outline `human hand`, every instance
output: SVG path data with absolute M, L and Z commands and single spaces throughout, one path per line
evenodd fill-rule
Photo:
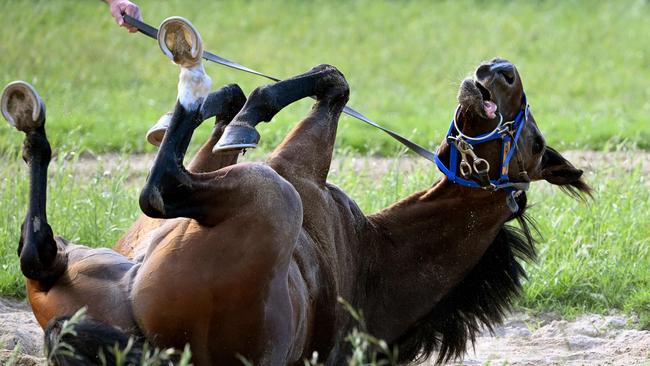
M 123 14 L 126 14 L 130 16 L 139 20 L 143 20 L 141 14 L 139 7 L 135 4 L 128 0 L 107 0 L 109 4 L 111 13 L 115 20 L 117 24 L 124 27 L 128 29 L 129 32 L 134 33 L 138 31 L 138 29 L 126 23 L 123 18 Z

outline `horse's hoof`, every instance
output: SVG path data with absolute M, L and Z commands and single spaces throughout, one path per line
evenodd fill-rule
M 166 19 L 161 23 L 157 38 L 160 47 L 164 54 L 181 67 L 191 67 L 200 63 L 203 52 L 203 48 L 201 36 L 193 25 L 187 20 L 181 17 L 175 16 Z
M 45 106 L 41 98 L 33 87 L 29 84 L 23 81 L 15 81 L 8 84 L 4 89 L 0 102 L 0 108 L 5 119 L 14 127 L 20 131 L 27 132 L 35 130 L 43 126 L 45 121 Z
M 240 150 L 250 148 L 255 148 L 261 137 L 254 127 L 244 124 L 230 123 L 232 124 L 227 125 L 221 137 L 212 150 L 214 153 L 222 151 L 233 150 Z
M 167 130 L 171 122 L 172 112 L 168 112 L 159 118 L 155 125 L 148 130 L 146 134 L 146 138 L 149 143 L 155 146 L 160 146 Z

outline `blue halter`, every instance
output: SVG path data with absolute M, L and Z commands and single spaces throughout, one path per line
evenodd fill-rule
M 495 129 L 490 132 L 474 137 L 464 135 L 457 126 L 456 120 L 460 112 L 460 105 L 457 109 L 446 136 L 450 146 L 450 152 L 449 165 L 447 166 L 442 162 L 437 151 L 435 155 L 435 162 L 441 172 L 452 182 L 466 187 L 479 188 L 493 191 L 502 190 L 507 193 L 507 203 L 512 213 L 517 212 L 519 208 L 515 200 L 516 192 L 527 191 L 529 182 L 511 182 L 508 175 L 510 161 L 516 152 L 517 142 L 529 116 L 529 107 L 524 93 L 523 98 L 523 105 L 513 121 L 503 123 L 503 117 L 499 113 L 501 120 Z M 486 161 L 475 156 L 473 152 L 473 146 L 498 139 L 501 140 L 500 176 L 497 180 L 488 179 L 489 165 Z M 474 159 L 472 167 L 464 158 L 461 162 L 461 173 L 464 177 L 457 175 L 458 155 L 465 155 L 468 152 Z M 485 175 L 483 184 L 468 179 L 473 167 L 479 176 Z M 479 169 L 482 164 L 485 169 Z

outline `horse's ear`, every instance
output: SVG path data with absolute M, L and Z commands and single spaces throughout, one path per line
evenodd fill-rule
M 540 164 L 540 172 L 541 178 L 552 184 L 560 186 L 570 194 L 579 197 L 581 192 L 590 196 L 592 190 L 581 178 L 583 174 L 582 170 L 576 168 L 566 159 L 562 155 L 552 148 L 547 146 Z
M 540 166 L 541 178 L 553 184 L 560 185 L 568 184 L 581 178 L 583 171 L 574 167 L 573 165 L 554 149 L 547 147 L 542 158 Z

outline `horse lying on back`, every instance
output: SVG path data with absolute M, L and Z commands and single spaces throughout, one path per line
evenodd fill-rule
M 581 179 L 582 172 L 547 145 L 528 106 L 517 69 L 508 61 L 497 59 L 480 64 L 473 77 L 462 81 L 458 97 L 459 105 L 452 128 L 438 150 L 438 163 L 445 175 L 428 188 L 414 194 L 373 215 L 365 216 L 349 196 L 326 181 L 332 157 L 338 120 L 350 94 L 344 76 L 332 66 L 322 65 L 295 77 L 254 90 L 247 100 L 240 88 L 231 84 L 211 93 L 211 81 L 201 65 L 201 39 L 193 27 L 183 19 L 170 19 L 162 24 L 158 39 L 181 68 L 177 103 L 171 117 L 156 130 L 165 134 L 139 200 L 142 215 L 112 250 L 78 246 L 54 235 L 46 217 L 46 181 L 51 152 L 45 133 L 45 109 L 36 91 L 24 82 L 11 83 L 4 91 L 1 109 L 11 124 L 26 134 L 22 155 L 30 170 L 30 201 L 19 244 L 20 261 L 33 311 L 50 344 L 63 340 L 76 348 L 77 360 L 60 354 L 52 359 L 59 364 L 98 364 L 97 353 L 117 344 L 123 348 L 131 336 L 159 347 L 181 347 L 190 343 L 194 365 L 238 365 L 240 355 L 257 365 L 299 365 L 316 350 L 326 365 L 344 365 L 351 349 L 344 338 L 356 323 L 337 301 L 339 295 L 363 313 L 370 333 L 399 348 L 399 363 L 427 357 L 436 352 L 439 363 L 462 355 L 481 327 L 498 324 L 519 288 L 524 273 L 519 262 L 535 257 L 532 237 L 524 219 L 527 184 L 543 179 L 573 194 L 590 193 L 590 189 Z M 254 128 L 261 121 L 268 121 L 284 107 L 307 96 L 316 96 L 316 105 L 262 164 L 236 163 L 242 148 L 255 146 L 260 136 Z M 213 115 L 217 117 L 213 133 L 187 167 L 182 164 L 194 129 Z M 76 326 L 77 336 L 58 337 L 63 320 L 85 305 L 90 317 Z M 505 225 L 514 218 L 522 223 L 519 229 Z M 137 364 L 137 346 L 130 359 Z

